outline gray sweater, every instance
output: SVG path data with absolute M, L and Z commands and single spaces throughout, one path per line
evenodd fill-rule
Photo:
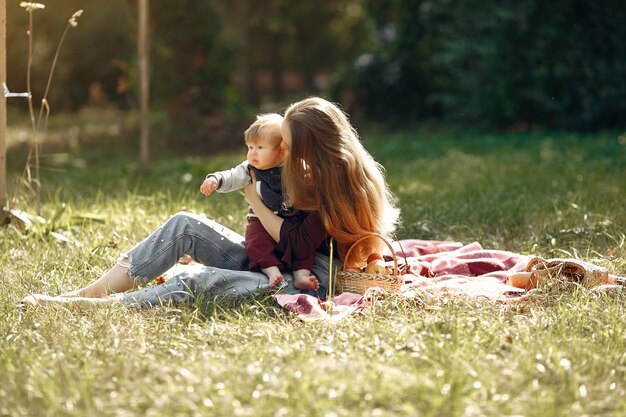
M 218 183 L 217 192 L 224 193 L 239 190 L 251 183 L 250 169 L 254 171 L 257 179 L 256 186 L 257 191 L 266 206 L 270 208 L 273 212 L 279 215 L 286 215 L 291 211 L 285 204 L 283 200 L 282 189 L 281 176 L 282 167 L 277 167 L 265 170 L 259 170 L 249 165 L 248 161 L 245 161 L 240 164 L 230 169 L 213 173 L 207 175 L 207 179 L 212 176 L 217 179 Z M 257 217 L 249 206 L 248 217 Z

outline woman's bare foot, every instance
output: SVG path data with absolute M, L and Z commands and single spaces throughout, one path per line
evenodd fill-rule
M 45 304 L 44 297 L 49 297 L 39 294 L 28 294 L 15 306 L 23 309 L 30 308 L 40 306 Z
M 71 296 L 50 296 L 42 294 L 29 294 L 21 300 L 21 303 L 17 306 L 23 308 L 28 308 L 52 304 L 73 306 L 82 307 L 91 307 L 104 304 L 113 304 L 119 301 L 119 297 L 111 296 L 100 298 L 91 298 Z
M 283 277 L 278 267 L 274 266 L 266 268 L 262 268 L 261 270 L 268 278 L 270 287 L 274 287 L 279 283 L 282 281 Z
M 294 278 L 294 288 L 301 289 L 318 290 L 320 286 L 318 281 L 315 276 L 311 275 L 310 271 L 306 270 L 298 270 L 293 272 Z

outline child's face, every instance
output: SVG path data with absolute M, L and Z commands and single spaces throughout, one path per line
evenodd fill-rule
M 286 150 L 279 142 L 278 146 L 275 139 L 277 134 L 280 138 L 280 126 L 266 126 L 260 133 L 259 140 L 255 143 L 248 143 L 247 160 L 252 167 L 263 170 L 273 168 L 282 165 L 284 162 L 286 154 Z

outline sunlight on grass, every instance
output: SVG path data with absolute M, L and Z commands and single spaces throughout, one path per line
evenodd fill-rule
M 116 306 L 84 311 L 57 307 L 23 311 L 12 306 L 28 292 L 59 293 L 87 283 L 111 265 L 117 257 L 178 209 L 203 213 L 240 232 L 244 231 L 246 206 L 240 193 L 203 197 L 197 190 L 206 172 L 231 166 L 243 158 L 243 153 L 186 157 L 158 155 L 149 174 L 136 173 L 133 153 L 119 152 L 131 145 L 111 136 L 87 147 L 62 145 L 55 151 L 68 155 L 56 161 L 57 171 L 42 171 L 44 220 L 23 231 L 13 224 L 0 230 L 0 260 L 2 264 L 0 307 L 4 319 L 0 325 L 0 415 L 119 416 L 143 415 L 332 416 L 545 416 L 622 415 L 626 413 L 626 297 L 624 293 L 600 294 L 574 286 L 555 292 L 541 292 L 523 304 L 511 305 L 445 296 L 421 304 L 390 297 L 377 306 L 339 323 L 303 323 L 263 295 L 239 302 L 209 298 L 188 305 L 142 311 Z M 626 276 L 626 198 L 626 148 L 613 133 L 584 136 L 568 134 L 490 135 L 419 130 L 364 135 L 368 148 L 387 169 L 390 184 L 400 200 L 404 219 L 399 238 L 448 239 L 464 242 L 480 241 L 484 246 L 546 256 L 570 256 L 590 260 Z M 20 203 L 28 211 L 30 195 L 23 195 Z M 70 163 L 81 158 L 86 165 Z

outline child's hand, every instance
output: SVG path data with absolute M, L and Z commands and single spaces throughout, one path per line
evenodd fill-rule
M 208 196 L 214 191 L 217 189 L 218 185 L 217 179 L 216 178 L 211 176 L 211 177 L 205 179 L 200 188 L 200 192 L 205 195 Z

